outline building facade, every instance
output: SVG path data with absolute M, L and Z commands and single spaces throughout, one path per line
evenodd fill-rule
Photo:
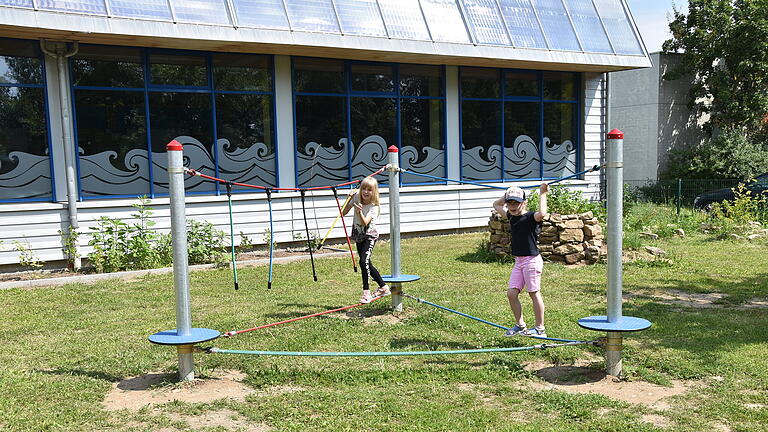
M 63 261 L 62 233 L 74 226 L 80 234 L 81 254 L 87 254 L 90 228 L 103 216 L 130 220 L 138 196 L 151 197 L 157 230 L 169 229 L 165 144 L 174 139 L 184 144 L 185 166 L 216 178 L 268 187 L 297 188 L 332 185 L 362 178 L 386 164 L 387 147 L 397 145 L 402 168 L 401 231 L 408 234 L 485 226 L 497 190 L 440 179 L 467 180 L 504 186 L 511 181 L 529 185 L 563 177 L 600 163 L 605 133 L 605 72 L 648 67 L 651 63 L 624 0 L 229 0 L 146 0 L 129 2 L 118 0 L 0 0 L 0 208 L 0 265 L 19 263 L 19 241 L 45 261 Z M 187 216 L 226 229 L 229 219 L 226 187 L 191 176 L 186 180 Z M 260 243 L 269 224 L 268 205 L 263 191 L 235 185 L 232 196 L 235 230 Z M 273 195 L 274 240 L 285 243 L 305 229 L 299 192 L 283 191 Z M 311 230 L 323 237 L 338 213 L 331 191 L 307 191 L 305 203 Z M 599 173 L 591 173 L 569 183 L 591 195 L 599 190 Z M 381 221 L 388 220 L 385 192 Z M 337 226 L 329 237 L 345 236 Z

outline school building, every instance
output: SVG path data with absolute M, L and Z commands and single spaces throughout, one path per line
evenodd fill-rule
M 387 146 L 398 146 L 400 166 L 412 173 L 501 185 L 532 185 L 573 174 L 602 162 L 606 131 L 606 72 L 651 67 L 651 62 L 625 0 L 0 0 L 0 242 L 0 266 L 20 263 L 14 242 L 22 242 L 44 262 L 64 261 L 60 231 L 77 228 L 82 255 L 87 254 L 91 229 L 102 215 L 130 221 L 138 195 L 151 197 L 157 230 L 169 230 L 165 144 L 174 139 L 184 144 L 185 166 L 211 176 L 244 183 L 285 188 L 340 184 L 370 174 L 387 163 Z M 402 233 L 442 232 L 486 226 L 492 202 L 502 191 L 405 173 L 401 178 L 401 229 Z M 210 222 L 228 233 L 229 213 L 225 187 L 191 176 L 186 183 L 187 218 Z M 261 244 L 270 220 L 265 192 L 235 186 L 232 199 L 235 229 Z M 299 192 L 286 191 L 273 194 L 275 240 L 286 243 L 305 230 Z M 306 209 L 311 230 L 323 237 L 338 213 L 331 191 L 307 192 Z M 598 171 L 567 182 L 590 196 L 598 195 L 602 176 Z M 387 187 L 382 188 L 382 232 L 388 233 Z M 345 237 L 340 223 L 330 237 Z

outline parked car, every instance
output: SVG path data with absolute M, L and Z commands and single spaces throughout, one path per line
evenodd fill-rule
M 705 210 L 709 211 L 712 207 L 712 204 L 724 201 L 731 201 L 735 199 L 733 188 L 725 188 L 711 191 L 699 195 L 695 197 L 693 205 L 695 209 Z M 768 173 L 763 174 L 758 176 L 752 181 L 746 184 L 746 188 L 755 196 L 761 194 L 768 200 Z

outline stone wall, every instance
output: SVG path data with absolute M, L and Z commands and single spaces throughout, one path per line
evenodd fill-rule
M 572 264 L 582 263 L 593 264 L 605 258 L 607 248 L 601 226 L 591 211 L 582 214 L 568 215 L 560 215 L 552 212 L 542 223 L 542 230 L 539 237 L 539 247 L 542 257 L 551 261 Z M 509 255 L 511 242 L 509 224 L 505 216 L 500 215 L 493 209 L 489 222 L 490 240 L 488 246 L 488 250 L 503 256 Z

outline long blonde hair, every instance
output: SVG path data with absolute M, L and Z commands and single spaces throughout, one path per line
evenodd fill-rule
M 372 177 L 365 177 L 360 184 L 360 191 L 365 187 L 370 187 L 373 192 L 372 197 L 370 203 L 362 203 L 362 195 L 360 195 L 360 204 L 373 204 L 377 206 L 380 206 L 378 183 L 376 179 Z

